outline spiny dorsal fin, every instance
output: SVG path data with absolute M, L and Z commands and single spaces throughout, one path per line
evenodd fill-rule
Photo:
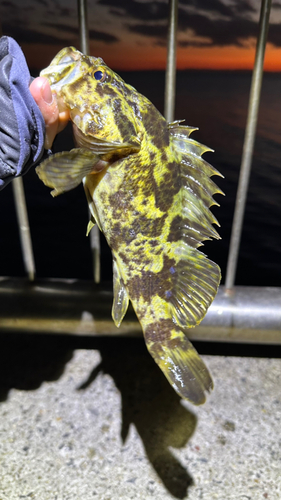
M 179 152 L 188 156 L 191 154 L 196 156 L 200 158 L 205 152 L 213 152 L 212 149 L 194 140 L 189 137 L 192 132 L 199 128 L 180 125 L 177 124 L 181 122 L 175 122 L 168 125 L 169 131 L 170 129 L 170 134 L 173 139 L 173 145 Z M 201 159 L 206 166 L 202 165 L 202 171 L 209 176 L 216 175 L 223 177 L 223 175 L 217 170 L 206 162 Z M 222 193 L 220 189 L 218 192 Z
M 171 315 L 182 329 L 198 325 L 205 315 L 217 292 L 221 277 L 219 266 L 210 260 L 202 253 L 197 250 L 204 240 L 212 238 L 220 238 L 212 224 L 219 224 L 209 208 L 216 203 L 213 198 L 214 193 L 223 193 L 210 178 L 213 175 L 220 175 L 218 171 L 202 159 L 202 154 L 211 149 L 188 137 L 193 129 L 174 123 L 170 130 L 173 146 L 180 159 L 181 190 L 175 206 L 176 214 L 171 222 L 169 239 L 175 246 L 173 250 L 175 257 L 176 264 L 166 269 L 170 275 L 169 283 L 171 287 L 166 289 L 166 296 L 171 308 Z
M 172 144 L 176 153 L 180 155 L 180 168 L 182 184 L 182 196 L 181 200 L 182 212 L 182 217 L 180 223 L 182 235 L 185 242 L 193 247 L 199 247 L 202 241 L 212 238 L 220 238 L 212 224 L 220 225 L 209 209 L 212 205 L 219 205 L 213 198 L 213 195 L 217 193 L 224 194 L 209 177 L 215 175 L 222 175 L 201 157 L 203 154 L 211 149 L 189 138 L 190 133 L 195 129 L 174 123 L 169 125 L 170 134 L 172 139 Z
M 174 136 L 177 136 L 182 127 L 183 130 L 184 128 L 184 131 L 187 137 L 194 131 L 198 130 L 198 127 L 183 126 L 179 125 L 185 121 L 186 120 L 178 120 L 168 123 L 168 129 L 172 132 Z

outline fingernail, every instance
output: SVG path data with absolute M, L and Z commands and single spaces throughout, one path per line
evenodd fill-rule
M 53 100 L 53 97 L 50 86 L 48 82 L 47 82 L 43 85 L 42 90 L 42 96 L 44 100 L 47 104 L 51 104 Z

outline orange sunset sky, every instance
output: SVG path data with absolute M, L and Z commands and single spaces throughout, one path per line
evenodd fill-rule
M 260 0 L 186 0 L 179 3 L 177 68 L 182 69 L 249 69 L 253 67 L 260 6 Z M 166 46 L 168 7 L 168 0 L 88 0 L 88 14 L 90 38 L 90 54 L 102 57 L 109 66 L 117 70 L 164 69 L 166 64 Z M 2 34 L 13 36 L 21 46 L 26 56 L 29 68 L 40 69 L 48 65 L 56 53 L 65 46 L 72 45 L 79 49 L 79 33 L 77 15 L 77 5 L 75 0 L 26 0 L 23 5 L 22 0 L 5 0 L 1 5 Z M 265 59 L 265 71 L 281 71 L 281 0 L 272 3 L 271 21 Z

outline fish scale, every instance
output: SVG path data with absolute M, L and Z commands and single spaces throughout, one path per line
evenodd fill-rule
M 41 74 L 49 79 L 52 91 L 60 102 L 70 110 L 76 148 L 69 152 L 59 153 L 48 158 L 37 169 L 38 176 L 47 186 L 52 187 L 54 196 L 83 183 L 92 218 L 87 231 L 97 222 L 112 251 L 114 297 L 112 315 L 116 325 L 120 325 L 131 301 L 142 327 L 148 350 L 178 394 L 196 404 L 205 402 L 205 392 L 212 389 L 213 383 L 207 368 L 187 337 L 188 329 L 199 324 L 216 294 L 220 280 L 220 268 L 197 249 L 205 239 L 220 238 L 212 225 L 218 223 L 209 209 L 215 202 L 212 195 L 222 192 L 209 177 L 220 174 L 202 158 L 202 154 L 210 149 L 189 137 L 195 128 L 185 126 L 178 122 L 168 123 L 148 99 L 140 94 L 105 65 L 102 59 L 86 56 L 71 47 L 62 50 Z

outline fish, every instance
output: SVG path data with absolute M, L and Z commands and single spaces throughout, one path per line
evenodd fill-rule
M 131 302 L 142 328 L 146 345 L 149 352 L 179 396 L 196 405 L 202 404 L 213 387 L 212 378 L 206 365 L 187 337 L 188 329 L 199 324 L 205 315 L 217 292 L 221 277 L 219 266 L 207 258 L 198 248 L 204 240 L 220 237 L 212 224 L 219 224 L 209 207 L 218 204 L 212 196 L 217 193 L 223 194 L 210 177 L 221 174 L 201 156 L 211 149 L 189 137 L 197 128 L 182 125 L 183 119 L 168 123 L 152 103 L 107 66 L 102 58 L 85 55 L 72 46 L 61 50 L 40 74 L 48 79 L 52 92 L 56 96 L 60 110 L 68 109 L 72 123 L 75 149 L 51 155 L 36 168 L 38 176 L 52 191 L 54 197 L 83 183 L 91 217 L 88 227 L 88 233 L 95 223 L 103 233 L 112 251 L 113 269 L 113 292 L 112 317 L 115 325 L 119 327 Z

